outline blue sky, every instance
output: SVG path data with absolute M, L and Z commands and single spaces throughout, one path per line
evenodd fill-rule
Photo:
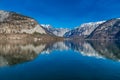
M 27 15 L 36 19 L 39 23 L 44 24 L 50 24 L 54 26 L 55 27 L 68 27 L 72 28 L 78 26 L 83 23 L 90 22 L 105 20 L 111 19 L 112 18 L 116 18 L 120 17 L 120 0 L 0 0 L 0 9 L 3 10 L 14 11 L 22 14 Z

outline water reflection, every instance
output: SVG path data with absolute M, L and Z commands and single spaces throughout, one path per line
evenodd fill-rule
M 6 66 L 13 65 L 21 63 L 35 59 L 39 54 L 43 53 L 50 54 L 52 51 L 57 50 L 61 51 L 66 50 L 66 51 L 69 50 L 73 50 L 77 52 L 78 52 L 84 56 L 87 56 L 92 57 L 105 59 L 105 58 L 118 61 L 120 60 L 120 44 L 119 46 L 120 42 L 118 41 L 69 41 L 53 42 L 46 43 L 36 42 L 19 41 L 0 41 L 0 66 Z
M 45 43 L 41 43 L 35 44 L 37 43 L 31 43 L 23 41 L 3 41 L 1 42 L 0 43 L 0 66 L 6 66 L 13 65 L 28 61 L 32 60 L 36 57 L 37 57 L 40 52 L 42 52 L 45 47 L 46 44 Z
M 59 42 L 53 43 L 44 50 L 44 52 L 49 53 L 51 53 L 51 51 L 56 50 L 67 50 L 71 49 L 77 52 L 78 52 L 84 56 L 87 56 L 92 57 L 105 59 L 105 58 L 114 60 L 119 61 L 120 59 L 120 42 L 118 41 L 65 41 L 63 42 Z
M 52 51 L 57 50 L 61 51 L 66 50 L 70 49 L 68 48 L 70 47 L 66 45 L 65 42 L 61 41 L 62 42 L 54 42 L 47 44 L 47 45 L 43 52 L 42 53 L 46 54 L 50 54 Z
M 66 45 L 70 47 L 68 48 L 70 48 L 76 51 L 81 53 L 82 55 L 87 56 L 92 56 L 98 58 L 104 58 L 102 59 L 107 58 L 109 58 L 110 59 L 119 61 L 120 59 L 120 42 L 118 41 L 72 41 L 70 42 L 66 42 Z
M 118 41 L 89 41 L 89 43 L 98 53 L 99 54 L 106 58 L 108 58 L 114 60 L 118 60 L 116 61 L 120 60 L 120 42 Z

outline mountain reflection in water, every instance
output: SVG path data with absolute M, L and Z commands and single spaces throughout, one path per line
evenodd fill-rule
M 3 41 L 1 42 L 0 43 L 0 66 L 8 66 L 18 64 L 29 61 L 35 59 L 38 55 L 42 53 L 42 54 L 46 53 L 49 54 L 53 51 L 56 50 L 60 50 L 60 51 L 64 50 L 68 51 L 66 50 L 73 50 L 77 52 L 78 52 L 84 56 L 88 56 L 92 57 L 105 59 L 105 58 L 113 60 L 118 61 L 120 60 L 120 44 L 119 46 L 120 42 L 118 41 L 69 41 L 53 42 L 46 43 L 36 42 L 30 42 L 30 43 L 23 41 Z
M 82 55 L 86 56 L 90 56 L 93 57 L 91 56 L 98 58 L 106 58 L 119 61 L 120 57 L 120 53 L 119 55 L 120 51 L 120 42 L 118 41 L 101 41 L 95 40 L 97 41 L 93 40 L 89 41 L 91 40 L 87 41 L 74 41 L 76 42 L 73 41 L 69 42 L 65 42 L 67 46 L 70 46 L 68 47 L 76 51 L 81 53 Z

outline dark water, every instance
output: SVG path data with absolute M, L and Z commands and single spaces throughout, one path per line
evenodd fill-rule
M 118 41 L 63 41 L 65 42 L 59 42 L 41 43 L 37 43 L 17 42 L 4 42 L 0 43 L 0 80 L 120 80 L 120 42 Z

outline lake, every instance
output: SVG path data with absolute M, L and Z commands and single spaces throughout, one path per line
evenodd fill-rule
M 0 80 L 120 80 L 120 42 L 118 41 L 83 41 L 78 40 L 74 41 L 66 41 L 54 42 L 42 43 L 38 42 L 32 43 L 22 42 L 16 41 L 0 42 Z

